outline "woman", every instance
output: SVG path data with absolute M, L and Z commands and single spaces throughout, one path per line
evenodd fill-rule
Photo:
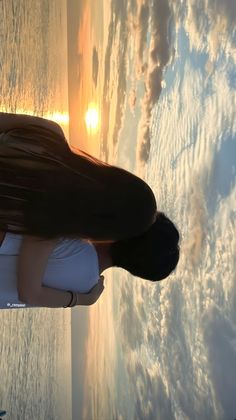
M 42 278 L 42 286 L 59 290 L 64 292 L 68 289 L 78 294 L 79 300 L 78 304 L 85 305 L 94 303 L 98 297 L 98 290 L 101 289 L 99 285 L 102 281 L 100 274 L 107 266 L 108 262 L 103 257 L 99 246 L 98 250 L 94 244 L 78 239 L 64 239 L 60 238 L 57 242 L 48 259 Z M 46 306 L 53 307 L 61 306 L 49 301 L 49 305 L 43 302 L 32 301 L 32 295 L 29 301 L 22 299 L 19 295 L 17 288 L 17 269 L 20 250 L 22 240 L 22 236 L 18 234 L 7 233 L 0 248 L 0 308 L 5 309 Z
M 103 290 L 103 272 L 110 267 L 120 267 L 139 277 L 153 281 L 157 281 L 167 277 L 176 266 L 179 256 L 178 242 L 179 238 L 178 232 L 174 226 L 163 213 L 158 213 L 156 221 L 146 232 L 138 237 L 109 243 L 90 242 L 79 239 L 59 239 L 48 258 L 41 281 L 43 288 L 55 288 L 60 292 L 69 288 L 77 295 L 77 305 L 91 305 L 97 300 Z M 17 265 L 22 239 L 21 235 L 7 233 L 0 249 L 0 308 L 39 307 L 37 306 L 58 307 L 62 305 L 51 300 L 45 302 L 40 300 L 40 296 L 27 294 L 29 299 L 19 298 L 17 288 Z
M 89 239 L 113 243 L 141 236 L 150 229 L 157 219 L 156 201 L 153 192 L 143 180 L 120 168 L 103 163 L 83 152 L 76 154 L 70 149 L 61 129 L 56 123 L 37 117 L 0 113 L 0 230 L 24 235 L 18 266 L 18 291 L 25 300 L 32 296 L 37 296 L 41 304 L 51 302 L 62 306 L 70 297 L 70 293 L 42 287 L 42 277 L 49 256 L 59 237 Z M 73 295 L 72 302 L 76 301 Z

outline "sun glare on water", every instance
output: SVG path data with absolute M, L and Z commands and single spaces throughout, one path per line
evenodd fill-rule
M 85 120 L 87 129 L 88 132 L 93 134 L 93 133 L 97 132 L 97 131 L 99 127 L 99 114 L 98 109 L 94 106 L 89 106 L 85 116 Z

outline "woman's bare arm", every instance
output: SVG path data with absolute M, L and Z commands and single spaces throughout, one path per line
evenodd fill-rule
M 18 114 L 6 113 L 0 112 L 0 133 L 3 132 L 16 128 L 23 128 L 29 125 L 35 125 L 43 127 L 48 129 L 56 133 L 57 134 L 64 136 L 63 130 L 61 128 L 58 124 L 50 120 L 45 119 L 40 117 L 22 114 Z
M 60 308 L 68 305 L 71 300 L 71 295 L 69 292 L 56 289 L 44 286 L 37 294 L 33 294 L 27 301 L 28 304 L 42 307 L 55 308 Z M 91 289 L 89 293 L 82 293 L 76 292 L 77 298 L 77 306 L 89 306 L 93 304 L 97 301 L 104 289 L 104 278 L 102 275 L 99 279 L 97 284 Z
M 34 294 L 38 294 L 42 287 L 42 283 L 43 277 L 49 257 L 55 247 L 57 240 L 42 240 L 36 237 L 26 235 L 23 238 L 18 261 L 17 274 L 17 289 L 20 300 L 25 301 Z

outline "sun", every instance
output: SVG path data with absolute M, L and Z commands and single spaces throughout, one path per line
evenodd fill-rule
M 89 106 L 85 115 L 85 119 L 87 130 L 90 133 L 94 133 L 98 130 L 99 124 L 99 113 L 97 108 L 93 105 L 94 106 Z

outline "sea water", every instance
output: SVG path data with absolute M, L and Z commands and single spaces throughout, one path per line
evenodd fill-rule
M 24 309 L 0 310 L 0 409 L 7 411 L 6 419 L 13 420 L 28 420 L 35 419 L 40 420 L 71 419 L 71 309 L 59 309 L 39 308 L 41 309 Z M 54 119 L 60 123 L 66 131 L 68 102 L 67 65 L 67 13 L 65 0 L 2 0 L 0 4 L 0 111 L 35 114 Z

